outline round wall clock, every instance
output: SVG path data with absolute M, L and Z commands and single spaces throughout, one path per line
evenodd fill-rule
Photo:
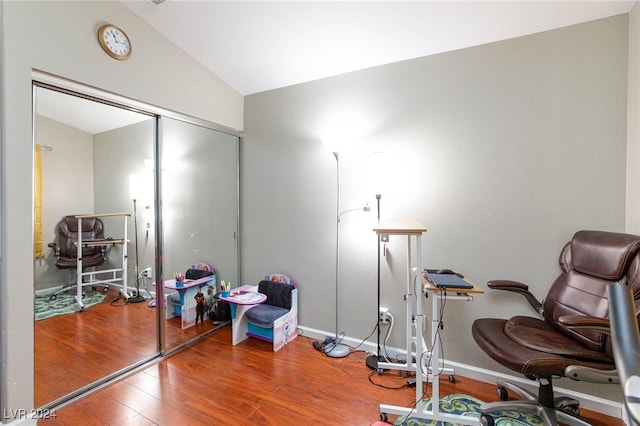
M 132 48 L 131 43 L 126 33 L 121 29 L 116 26 L 109 24 L 107 24 L 100 27 L 98 31 L 98 40 L 103 50 L 111 57 L 118 60 L 125 60 L 130 56 Z

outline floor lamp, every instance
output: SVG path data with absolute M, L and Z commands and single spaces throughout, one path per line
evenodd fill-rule
M 135 238 L 135 259 L 136 289 L 136 295 L 128 298 L 127 301 L 129 303 L 139 303 L 145 301 L 145 297 L 141 295 L 140 290 L 139 262 L 138 249 L 138 240 L 137 217 L 137 213 L 136 200 L 134 197 L 133 202 L 134 228 Z
M 363 207 L 340 211 L 340 173 L 339 154 L 336 150 L 333 154 L 336 160 L 337 193 L 336 212 L 336 250 L 335 273 L 335 335 L 334 340 L 325 341 L 323 352 L 328 356 L 336 358 L 340 358 L 349 355 L 350 351 L 349 346 L 340 343 L 338 328 L 338 324 L 339 284 L 340 237 L 340 223 L 342 215 L 353 211 L 362 210 L 366 212 L 371 211 L 368 204 Z
M 139 189 L 139 184 L 137 180 L 137 175 L 133 174 L 130 177 L 130 192 L 133 202 L 134 230 L 135 252 L 135 267 L 134 267 L 136 279 L 136 295 L 129 297 L 125 295 L 127 303 L 137 303 L 144 302 L 145 298 L 140 293 L 139 280 L 140 282 L 139 269 L 138 244 L 137 215 L 137 200 Z
M 376 318 L 377 322 L 376 328 L 377 330 L 377 351 L 375 355 L 371 355 L 366 358 L 366 365 L 373 370 L 378 370 L 378 363 L 385 360 L 384 356 L 381 354 L 380 335 L 381 334 L 380 327 L 379 315 L 381 300 L 381 243 L 382 236 L 378 233 L 377 240 L 377 302 L 378 310 Z M 376 194 L 377 208 L 377 215 L 378 225 L 380 222 L 380 206 L 381 194 Z

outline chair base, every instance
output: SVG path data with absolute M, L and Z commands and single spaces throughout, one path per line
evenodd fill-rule
M 480 406 L 481 419 L 486 416 L 490 417 L 491 413 L 503 411 L 515 411 L 520 413 L 536 415 L 541 418 L 546 426 L 556 426 L 559 422 L 571 426 L 591 426 L 591 424 L 572 412 L 577 410 L 579 403 L 576 399 L 565 397 L 554 398 L 551 379 L 540 379 L 539 396 L 536 395 L 510 382 L 497 382 L 498 388 L 505 390 L 504 395 L 507 398 L 506 389 L 510 390 L 522 398 L 523 400 L 505 401 L 485 403 Z M 481 420 L 481 424 L 489 424 Z

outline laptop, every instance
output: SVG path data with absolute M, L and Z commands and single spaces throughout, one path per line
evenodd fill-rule
M 427 280 L 432 283 L 435 287 L 445 289 L 469 289 L 473 288 L 473 285 L 466 281 L 457 274 L 453 273 L 431 273 L 427 272 L 424 275 Z

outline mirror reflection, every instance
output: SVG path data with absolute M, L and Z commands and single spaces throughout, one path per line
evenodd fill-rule
M 163 247 L 165 279 L 167 330 L 179 328 L 183 330 L 182 336 L 172 335 L 179 340 L 171 340 L 171 334 L 167 332 L 167 346 L 171 347 L 193 334 L 199 334 L 220 326 L 229 320 L 229 314 L 218 306 L 216 294 L 221 291 L 222 282 L 238 283 L 238 233 L 237 163 L 238 137 L 233 135 L 174 119 L 162 118 L 162 204 L 164 243 Z
M 34 203 L 35 344 L 35 406 L 42 406 L 158 352 L 156 319 L 147 306 L 125 303 L 124 294 L 143 294 L 151 280 L 145 277 L 142 283 L 136 277 L 134 253 L 138 252 L 153 258 L 154 246 L 139 238 L 135 232 L 136 220 L 129 188 L 129 173 L 144 166 L 142 158 L 153 158 L 155 117 L 37 87 L 36 96 L 34 169 L 36 186 Z
M 40 407 L 55 404 L 90 387 L 102 379 L 114 376 L 128 367 L 176 347 L 227 323 L 228 313 L 218 308 L 215 296 L 223 282 L 238 283 L 238 136 L 208 126 L 139 112 L 36 85 L 34 111 L 35 173 L 34 217 L 35 349 L 35 406 Z M 205 296 L 206 312 L 202 321 L 195 323 L 198 290 Z M 193 278 L 179 289 L 172 276 Z M 156 283 L 163 283 L 162 303 L 157 303 Z M 161 193 L 160 202 L 156 199 L 156 181 L 160 183 Z M 162 160 L 155 160 L 156 145 L 160 147 Z M 163 243 L 162 254 L 157 246 L 160 237 Z M 161 137 L 154 131 L 159 124 Z M 161 204 L 162 215 L 155 214 Z

